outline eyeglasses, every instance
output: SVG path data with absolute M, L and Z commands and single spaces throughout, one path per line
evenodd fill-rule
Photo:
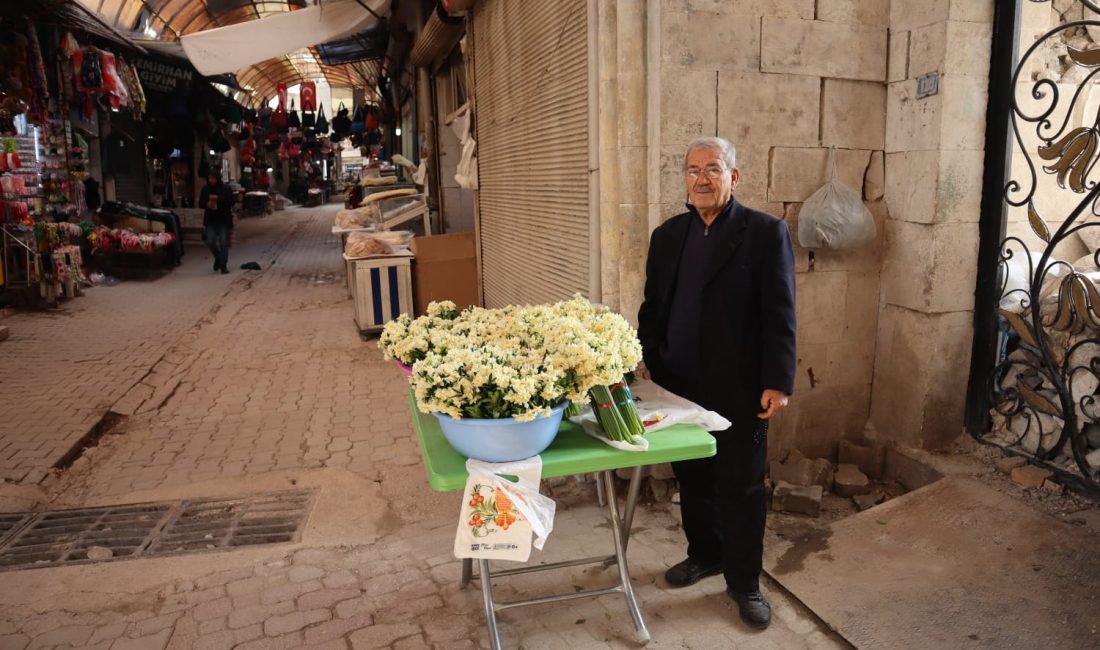
M 718 165 L 711 165 L 701 170 L 693 167 L 686 170 L 686 175 L 689 180 L 693 182 L 697 182 L 701 176 L 705 174 L 708 179 L 715 181 L 719 179 L 728 172 Z

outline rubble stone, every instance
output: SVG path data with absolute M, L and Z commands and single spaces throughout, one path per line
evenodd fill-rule
M 1015 468 L 1023 466 L 1027 462 L 1025 458 L 1018 456 L 1009 456 L 997 460 L 995 463 L 997 470 L 1006 475 L 1010 475 Z
M 1096 467 L 1100 466 L 1100 449 L 1097 449 L 1090 452 L 1085 456 L 1086 462 L 1092 467 Z
M 817 517 L 820 513 L 821 501 L 823 494 L 823 490 L 820 485 L 804 486 L 793 485 L 778 480 L 773 491 L 772 504 L 773 509 L 778 511 L 796 513 Z
M 86 555 L 89 560 L 100 561 L 111 559 L 114 554 L 112 549 L 101 546 L 92 546 L 88 548 Z
M 649 467 L 648 470 L 649 476 L 655 479 L 662 480 L 670 480 L 675 478 L 672 468 L 670 463 L 660 463 Z
M 1063 486 L 1052 480 L 1048 479 L 1043 482 L 1042 486 L 1043 490 L 1047 492 L 1055 495 L 1059 495 L 1063 493 Z
M 7 340 L 10 336 L 10 329 L 6 326 L 0 326 L 0 341 Z
M 867 494 L 862 494 L 853 496 L 852 499 L 861 512 L 886 501 L 886 495 L 880 490 L 875 491 Z
M 1049 470 L 1031 465 L 1025 465 L 1012 470 L 1011 475 L 1012 479 L 1017 483 L 1025 487 L 1041 487 L 1046 479 L 1050 478 L 1054 474 Z
M 826 459 L 822 458 L 812 460 L 812 484 L 821 486 L 825 490 L 831 489 L 834 481 L 834 471 L 832 463 Z
M 856 444 L 846 440 L 841 440 L 838 449 L 838 463 L 857 465 L 860 471 L 869 477 L 875 479 L 881 478 L 884 455 L 884 448 Z
M 784 462 L 772 461 L 769 471 L 770 477 L 773 481 L 782 482 L 803 486 L 818 485 L 827 490 L 831 488 L 833 480 L 833 471 L 832 464 L 826 459 L 809 459 L 797 450 L 791 450 Z
M 838 465 L 834 478 L 834 485 L 833 492 L 839 496 L 849 497 L 861 494 L 865 494 L 869 488 L 870 482 L 867 476 L 854 464 L 843 463 Z

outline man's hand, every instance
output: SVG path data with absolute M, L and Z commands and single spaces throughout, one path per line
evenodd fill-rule
M 639 362 L 639 363 L 633 372 L 636 378 L 640 380 L 650 380 L 651 376 L 649 370 L 645 365 L 644 362 Z
M 758 414 L 757 418 L 766 420 L 770 418 L 774 415 L 782 408 L 786 406 L 788 402 L 788 397 L 784 392 L 772 389 L 765 389 L 762 394 L 760 401 L 761 408 L 765 411 L 762 413 Z

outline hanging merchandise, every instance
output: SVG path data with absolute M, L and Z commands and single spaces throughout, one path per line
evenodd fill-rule
M 337 112 L 332 121 L 332 131 L 335 139 L 342 139 L 351 133 L 351 120 L 349 116 L 349 111 L 341 101 Z
M 271 115 L 271 127 L 281 133 L 285 133 L 289 126 L 288 116 L 286 108 L 287 94 L 287 87 L 285 83 L 279 83 L 276 90 L 278 99 L 277 107 Z
M 29 102 L 32 98 L 31 80 L 29 74 L 29 43 L 27 38 L 21 34 L 13 31 L 5 31 L 0 34 L 0 60 L 4 69 L 4 73 L 0 79 L 0 90 L 8 95 L 17 97 Z
M 293 99 L 291 102 L 290 109 L 287 115 L 288 127 L 296 129 L 301 128 L 302 124 L 297 111 L 294 106 Z
M 364 131 L 365 127 L 366 112 L 364 106 L 360 105 L 356 109 L 351 121 L 351 125 L 350 130 L 352 134 L 360 134 Z
M 316 87 L 314 81 L 303 81 L 300 86 L 301 108 L 302 112 L 314 112 L 317 110 Z
M 324 136 L 328 134 L 329 130 L 329 124 L 324 112 L 323 104 L 319 104 L 319 105 L 315 127 L 315 133 L 319 136 Z
M 48 118 L 48 105 L 50 97 L 45 69 L 45 64 L 37 34 L 33 21 L 28 16 L 26 20 L 28 35 L 28 69 L 32 94 L 28 111 L 28 120 L 33 123 L 42 123 Z
M 96 93 L 104 91 L 104 81 L 102 65 L 102 58 L 98 50 L 94 48 L 85 48 L 74 53 L 73 58 L 74 68 L 76 72 L 76 81 L 78 92 Z
M 379 114 L 378 108 L 372 105 L 366 109 L 366 113 L 364 119 L 365 130 L 370 131 L 378 129 L 380 125 Z
M 251 139 L 247 139 L 242 147 L 240 158 L 242 163 L 255 164 L 256 160 L 255 151 L 255 142 Z

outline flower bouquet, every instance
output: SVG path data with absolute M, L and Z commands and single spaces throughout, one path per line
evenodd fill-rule
M 427 315 L 414 319 L 404 315 L 385 326 L 379 344 L 385 356 L 412 368 L 410 379 L 420 410 L 454 419 L 512 419 L 522 423 L 549 416 L 571 402 L 574 406 L 588 401 L 590 392 L 608 437 L 641 435 L 641 428 L 634 429 L 628 412 L 626 420 L 615 402 L 629 405 L 618 386 L 641 359 L 641 348 L 635 332 L 623 318 L 606 308 L 593 305 L 580 295 L 552 305 L 512 306 L 499 309 L 472 307 L 459 312 L 451 302 L 430 303 Z M 611 394 L 619 390 L 619 400 Z M 629 403 L 635 421 L 638 417 Z

